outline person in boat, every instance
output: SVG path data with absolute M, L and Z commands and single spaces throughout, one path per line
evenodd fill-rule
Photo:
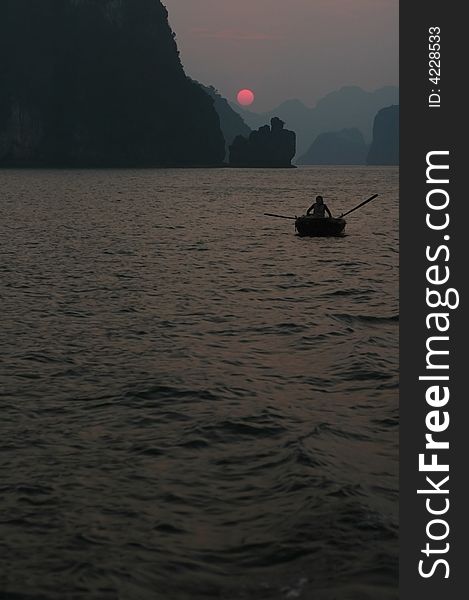
M 325 203 L 322 196 L 317 196 L 315 202 L 308 210 L 306 214 L 310 215 L 312 211 L 312 217 L 325 218 L 327 212 L 328 217 L 332 219 L 332 215 L 329 209 Z

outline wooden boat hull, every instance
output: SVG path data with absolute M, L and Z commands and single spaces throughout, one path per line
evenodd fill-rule
M 338 236 L 344 233 L 346 222 L 343 218 L 320 218 L 307 215 L 296 218 L 295 227 L 299 236 L 319 237 Z

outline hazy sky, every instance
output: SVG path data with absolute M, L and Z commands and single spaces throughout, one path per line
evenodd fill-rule
M 186 73 L 205 84 L 212 84 L 230 99 L 234 99 L 238 90 L 244 87 L 251 88 L 256 94 L 256 101 L 252 109 L 258 111 L 273 108 L 285 99 L 298 98 L 311 105 L 324 94 L 345 85 L 358 85 L 368 90 L 390 84 L 398 85 L 398 12 L 399 0 L 163 0 L 169 11 L 171 24 L 177 35 L 177 40 Z

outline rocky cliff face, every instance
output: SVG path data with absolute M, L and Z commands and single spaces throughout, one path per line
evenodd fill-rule
M 159 0 L 1 0 L 0 12 L 0 165 L 20 165 L 121 166 L 208 165 L 221 164 L 225 155 L 224 140 L 212 99 L 196 84 L 187 78 L 180 61 L 173 33 L 169 27 L 167 11 Z
M 218 93 L 214 86 L 207 87 L 200 84 L 202 88 L 214 101 L 214 106 L 220 119 L 221 128 L 225 139 L 226 149 L 226 158 L 228 158 L 228 151 L 229 147 L 238 135 L 249 137 L 251 130 L 246 124 L 240 114 L 233 109 L 228 101 Z
M 350 129 L 344 129 L 338 132 L 331 132 L 320 134 L 315 140 L 305 155 L 298 160 L 298 164 L 303 165 L 356 165 L 365 164 L 367 155 L 368 148 L 360 131 L 354 127 Z
M 379 111 L 374 120 L 373 135 L 373 141 L 368 156 L 368 164 L 373 165 L 399 165 L 399 105 L 394 105 L 385 108 Z
M 284 129 L 284 122 L 276 117 L 271 120 L 271 125 L 266 125 L 251 133 L 248 138 L 241 136 L 237 136 L 230 147 L 230 157 L 229 161 L 231 166 L 242 167 L 259 167 L 288 168 L 292 167 L 291 162 L 295 155 L 296 151 L 296 136 L 294 132 Z

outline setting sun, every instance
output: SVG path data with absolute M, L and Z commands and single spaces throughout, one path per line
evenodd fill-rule
M 248 106 L 252 105 L 255 99 L 255 95 L 254 94 L 251 90 L 247 89 L 243 89 L 239 91 L 237 95 L 237 99 L 238 103 L 242 106 Z

